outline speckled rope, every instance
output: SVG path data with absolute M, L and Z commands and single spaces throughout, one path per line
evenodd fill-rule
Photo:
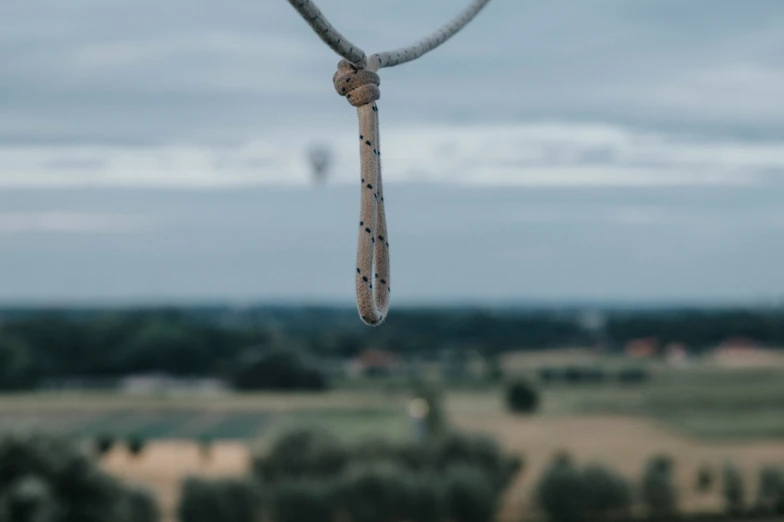
M 358 310 L 361 318 L 367 325 L 379 325 L 388 312 L 390 285 L 389 256 L 389 244 L 387 236 L 380 158 L 378 111 L 376 103 L 380 96 L 379 86 L 380 80 L 376 72 L 371 70 L 372 60 L 367 69 L 360 69 L 346 60 L 341 60 L 333 79 L 334 88 L 357 108 L 359 119 L 359 136 L 361 175 L 361 206 L 357 255 L 356 280 L 356 290 Z
M 389 308 L 390 276 L 389 247 L 384 206 L 380 157 L 380 139 L 377 101 L 380 97 L 378 69 L 398 65 L 418 58 L 440 45 L 464 27 L 491 0 L 475 0 L 456 17 L 436 32 L 408 47 L 372 55 L 368 58 L 362 50 L 339 33 L 310 0 L 289 0 L 290 4 L 296 9 L 325 43 L 344 59 L 339 62 L 333 81 L 336 91 L 347 99 L 358 110 L 362 193 L 357 256 L 356 281 L 357 306 L 360 316 L 365 323 L 372 326 L 382 324 Z
M 478 12 L 491 0 L 473 0 L 458 16 L 427 37 L 407 47 L 386 52 L 376 54 L 379 61 L 378 68 L 388 67 L 398 65 L 418 58 L 437 47 L 459 31 L 478 14 Z M 365 53 L 336 30 L 311 0 L 289 0 L 289 2 L 309 24 L 320 38 L 339 55 L 348 61 L 361 68 L 366 67 L 367 59 Z
M 364 52 L 360 48 L 349 41 L 333 27 L 316 6 L 309 0 L 289 0 L 289 2 L 309 24 L 320 38 L 332 49 L 338 54 L 350 62 L 360 67 L 366 66 L 366 57 Z

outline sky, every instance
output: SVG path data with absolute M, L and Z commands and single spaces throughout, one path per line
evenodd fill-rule
M 531 1 L 492 0 L 470 25 L 445 44 L 416 61 L 381 71 L 380 119 L 384 177 L 392 261 L 392 300 L 404 303 L 620 301 L 723 304 L 782 302 L 784 295 L 784 4 L 777 0 L 659 0 Z M 351 303 L 360 195 L 356 111 L 334 91 L 331 81 L 338 60 L 286 1 L 14 0 L 0 3 L 0 303 L 182 302 L 250 302 L 271 301 Z M 455 0 L 319 0 L 320 9 L 342 33 L 369 53 L 394 49 L 418 40 L 454 16 L 467 2 Z M 327 147 L 333 154 L 326 186 L 312 186 L 307 151 L 313 146 Z

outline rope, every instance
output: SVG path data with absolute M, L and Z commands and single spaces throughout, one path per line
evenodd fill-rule
M 345 96 L 350 103 L 357 108 L 359 119 L 360 163 L 361 167 L 361 205 L 357 254 L 356 285 L 357 304 L 360 316 L 367 325 L 379 325 L 388 312 L 390 286 L 389 257 L 389 244 L 387 236 L 380 158 L 378 110 L 376 103 L 380 96 L 380 79 L 374 71 L 359 68 L 345 60 L 341 60 L 332 81 L 337 92 Z
M 473 19 L 479 12 L 491 0 L 473 0 L 470 5 L 449 22 L 429 36 L 413 44 L 408 47 L 377 54 L 380 63 L 380 67 L 389 67 L 399 65 L 416 59 L 439 46 L 459 31 Z
M 357 108 L 359 124 L 361 179 L 361 204 L 356 269 L 356 290 L 358 311 L 364 323 L 371 326 L 381 325 L 389 309 L 390 277 L 389 246 L 385 213 L 380 160 L 380 139 L 377 101 L 380 97 L 378 69 L 402 64 L 416 59 L 439 46 L 467 25 L 490 0 L 475 0 L 452 20 L 429 36 L 407 47 L 366 57 L 365 53 L 336 30 L 311 0 L 288 0 L 326 44 L 344 59 L 339 62 L 333 81 L 336 91 Z
M 349 41 L 335 29 L 323 15 L 319 9 L 309 0 L 289 0 L 289 2 L 300 14 L 316 33 L 331 49 L 344 58 L 360 67 L 364 67 L 366 63 L 366 57 L 364 52 L 360 48 Z

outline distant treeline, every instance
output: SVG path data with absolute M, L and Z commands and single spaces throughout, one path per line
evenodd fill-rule
M 379 329 L 362 326 L 354 309 L 273 307 L 239 310 L 218 308 L 119 310 L 7 310 L 0 313 L 0 388 L 26 387 L 42 379 L 75 376 L 117 376 L 132 373 L 157 371 L 186 376 L 225 376 L 248 347 L 290 347 L 324 357 L 350 357 L 369 347 L 392 350 L 402 354 L 435 357 L 443 348 L 471 348 L 489 356 L 504 351 L 600 344 L 619 351 L 629 339 L 655 336 L 660 343 L 679 342 L 699 352 L 735 335 L 749 338 L 762 345 L 784 347 L 784 310 L 671 310 L 607 312 L 602 326 L 586 326 L 579 311 L 532 310 L 396 309 Z

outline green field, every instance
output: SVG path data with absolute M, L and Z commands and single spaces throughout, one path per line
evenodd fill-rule
M 644 416 L 657 420 L 690 436 L 698 438 L 742 439 L 755 438 L 784 438 L 784 372 L 777 370 L 697 370 L 657 371 L 650 383 L 639 386 L 606 385 L 556 386 L 546 389 L 544 395 L 545 405 L 544 412 L 551 415 L 610 414 Z
M 407 436 L 409 427 L 405 411 L 405 397 L 378 393 L 338 392 L 319 395 L 300 394 L 282 395 L 265 394 L 239 395 L 196 400 L 180 397 L 132 397 L 115 394 L 32 394 L 0 396 L 0 429 L 37 429 L 56 432 L 70 436 L 91 438 L 103 434 L 122 436 L 136 435 L 152 439 L 193 439 L 238 440 L 266 437 L 294 425 L 319 424 L 347 438 L 381 435 L 396 437 Z
M 201 398 L 153 396 L 145 397 L 95 393 L 81 394 L 36 393 L 0 396 L 0 427 L 34 426 L 76 436 L 90 437 L 102 433 L 121 435 L 136 434 L 151 438 L 177 438 L 246 439 L 266 436 L 292 424 L 317 424 L 325 426 L 348 438 L 369 435 L 406 436 L 410 430 L 405 408 L 410 394 L 400 382 L 367 382 L 365 387 L 346 388 L 323 394 L 241 394 Z M 698 368 L 679 370 L 658 368 L 648 383 L 637 385 L 622 385 L 615 383 L 541 386 L 542 406 L 538 415 L 545 417 L 562 417 L 588 415 L 615 415 L 651 418 L 687 436 L 702 439 L 784 439 L 784 373 L 780 370 L 726 370 Z M 500 386 L 451 386 L 445 395 L 450 415 L 504 413 L 503 395 Z
M 506 508 L 509 514 L 530 513 L 536 479 L 554 454 L 566 449 L 582 462 L 602 462 L 635 481 L 649 457 L 660 452 L 675 456 L 679 465 L 678 484 L 683 492 L 683 507 L 688 513 L 722 511 L 721 493 L 704 496 L 693 492 L 694 473 L 706 461 L 717 468 L 727 460 L 737 463 L 749 485 L 755 484 L 760 466 L 784 460 L 784 374 L 776 370 L 728 370 L 697 368 L 682 369 L 654 368 L 653 378 L 645 384 L 624 386 L 617 383 L 541 386 L 542 408 L 533 417 L 515 416 L 506 411 L 501 386 L 458 385 L 445 390 L 447 416 L 460 428 L 487 433 L 498 439 L 508 451 L 525 457 L 526 471 L 511 487 Z M 232 394 L 207 397 L 169 396 L 137 396 L 103 393 L 31 393 L 0 396 L 0 428 L 34 426 L 88 440 L 103 433 L 117 436 L 140 435 L 157 441 L 147 449 L 147 459 L 138 462 L 128 458 L 120 446 L 104 463 L 111 472 L 137 483 L 154 484 L 169 512 L 175 508 L 181 478 L 203 469 L 193 440 L 208 439 L 227 442 L 216 445 L 212 473 L 239 474 L 245 470 L 251 454 L 288 426 L 317 424 L 348 440 L 366 437 L 402 438 L 410 436 L 411 427 L 405 410 L 412 395 L 402 382 L 365 382 L 365 386 L 339 389 L 325 393 L 272 393 Z

